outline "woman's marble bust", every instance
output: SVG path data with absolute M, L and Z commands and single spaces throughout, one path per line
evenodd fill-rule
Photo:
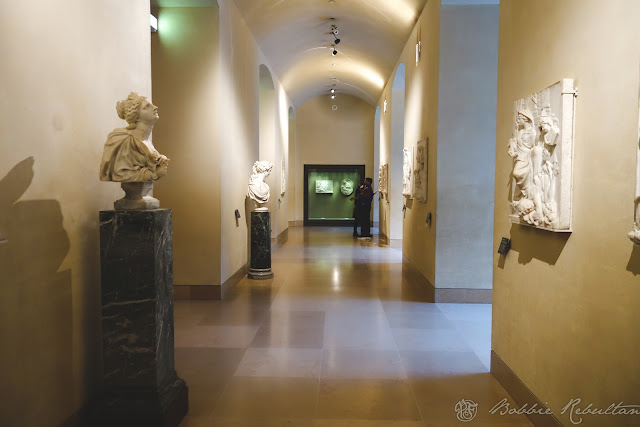
M 127 182 L 143 182 L 156 180 L 166 174 L 169 159 L 157 151 L 150 140 L 152 129 L 159 117 L 155 106 L 146 98 L 135 93 L 131 92 L 127 98 L 117 103 L 116 108 L 119 117 L 127 121 L 128 127 L 114 129 L 108 136 L 104 148 L 100 166 L 100 179 L 104 181 Z
M 166 174 L 169 159 L 156 150 L 150 139 L 153 127 L 159 118 L 157 108 L 146 98 L 135 93 L 131 92 L 127 98 L 117 103 L 116 108 L 119 117 L 127 121 L 128 127 L 114 129 L 108 136 L 103 151 L 99 173 L 100 180 L 119 182 L 126 194 L 124 198 L 117 200 L 114 204 L 115 209 L 124 210 L 155 209 L 159 207 L 159 201 L 152 197 L 153 182 Z
M 248 188 L 248 196 L 259 204 L 264 204 L 268 202 L 270 195 L 270 189 L 268 185 L 264 180 L 271 172 L 273 167 L 272 163 L 265 161 L 256 161 L 253 166 Z

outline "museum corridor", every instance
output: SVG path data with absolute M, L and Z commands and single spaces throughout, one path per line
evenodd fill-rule
M 484 304 L 433 304 L 428 286 L 418 281 L 419 275 L 405 262 L 400 249 L 380 244 L 375 236 L 373 240 L 353 239 L 350 228 L 290 227 L 288 242 L 273 248 L 274 279 L 263 281 L 242 280 L 227 299 L 220 301 L 175 301 L 176 370 L 189 386 L 189 413 L 180 426 L 439 426 L 460 425 L 454 407 L 463 398 L 479 404 L 475 425 L 531 425 L 524 416 L 490 415 L 488 410 L 508 395 L 489 372 L 491 306 Z

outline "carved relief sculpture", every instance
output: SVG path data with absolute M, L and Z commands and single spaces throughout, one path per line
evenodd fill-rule
M 516 102 L 514 110 L 514 133 L 509 142 L 508 153 L 513 159 L 510 221 L 552 231 L 571 231 L 571 202 L 574 116 L 575 92 L 572 79 L 564 79 L 560 82 Z
M 99 173 L 100 180 L 107 181 L 121 182 L 122 187 L 126 194 L 124 198 L 115 202 L 115 209 L 154 209 L 159 207 L 159 201 L 152 197 L 153 182 L 166 174 L 169 159 L 156 150 L 150 139 L 153 127 L 159 118 L 157 108 L 146 98 L 131 91 L 127 99 L 117 102 L 116 109 L 119 117 L 127 121 L 128 127 L 114 129 L 108 136 L 103 151 Z
M 419 202 L 427 202 L 427 167 L 428 139 L 418 141 L 415 153 L 415 159 L 413 175 L 414 180 L 413 183 L 414 186 L 413 195 Z
M 286 192 L 286 168 L 284 156 L 283 157 L 281 161 L 281 195 L 284 196 Z
M 342 194 L 346 196 L 350 196 L 353 192 L 354 188 L 354 184 L 352 180 L 347 178 L 342 180 L 341 183 L 340 189 Z
M 634 204 L 635 210 L 634 225 L 632 229 L 628 234 L 628 236 L 636 245 L 640 245 L 640 118 L 639 116 L 638 134 L 638 144 L 636 152 L 637 157 L 636 190 Z M 640 107 L 639 109 L 639 114 L 640 116 Z
M 412 148 L 407 147 L 403 149 L 403 189 L 402 194 L 410 198 L 414 195 L 412 193 L 413 171 L 413 157 Z
M 388 172 L 388 164 L 384 164 L 379 166 L 379 180 L 378 191 L 382 194 L 387 194 Z
M 318 194 L 332 194 L 333 192 L 333 180 L 315 180 L 316 188 L 315 192 Z
M 258 204 L 266 204 L 270 197 L 270 189 L 265 180 L 271 172 L 273 167 L 273 164 L 267 161 L 256 161 L 253 166 L 248 188 L 248 196 Z M 261 207 L 260 210 L 266 210 L 266 207 Z

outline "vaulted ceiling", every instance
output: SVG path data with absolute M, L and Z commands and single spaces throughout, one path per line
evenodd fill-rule
M 390 76 L 413 28 L 427 0 L 234 0 L 267 60 L 294 104 L 298 106 L 311 97 L 327 93 L 334 86 L 338 94 L 347 93 L 357 97 L 374 106 L 379 98 L 384 85 Z M 212 0 L 155 0 L 151 2 L 162 6 L 191 4 L 197 6 L 212 4 Z M 334 36 L 331 31 L 332 21 L 337 28 L 338 34 Z M 332 56 L 333 44 L 338 52 Z M 336 37 L 341 41 L 336 44 Z

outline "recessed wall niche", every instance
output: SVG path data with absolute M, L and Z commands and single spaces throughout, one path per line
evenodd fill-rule
M 365 165 L 304 165 L 304 225 L 343 226 L 353 226 L 353 211 L 354 203 L 350 198 L 354 196 L 355 190 L 365 178 Z M 353 184 L 351 193 L 347 188 L 349 181 Z

